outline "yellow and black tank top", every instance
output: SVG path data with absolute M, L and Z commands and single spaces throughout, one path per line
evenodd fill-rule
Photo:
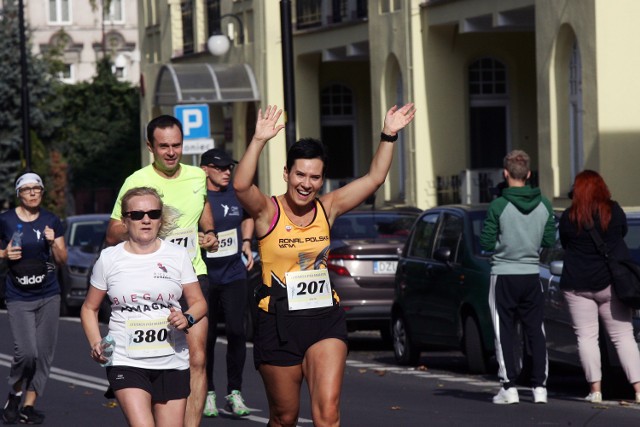
M 330 243 L 330 228 L 327 216 L 322 203 L 316 198 L 315 203 L 315 213 L 312 221 L 308 225 L 301 227 L 294 224 L 287 216 L 278 198 L 274 196 L 272 200 L 276 206 L 276 213 L 269 231 L 266 235 L 257 239 L 262 266 L 262 277 L 264 285 L 269 288 L 269 293 L 259 301 L 259 308 L 272 313 L 276 312 L 276 300 L 286 298 L 286 285 L 285 272 L 305 270 L 326 269 Z M 333 291 L 334 305 L 338 303 L 339 299 L 334 289 Z M 314 313 L 322 309 L 300 310 L 306 312 L 313 311 Z

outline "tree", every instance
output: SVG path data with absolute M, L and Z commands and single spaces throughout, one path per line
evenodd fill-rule
M 13 184 L 15 179 L 24 166 L 23 160 L 21 85 L 20 50 L 18 7 L 11 2 L 5 2 L 4 9 L 0 10 L 0 179 L 0 202 L 10 203 L 14 200 L 15 192 Z M 27 50 L 27 71 L 30 111 L 30 134 L 32 142 L 32 168 L 46 179 L 49 174 L 49 168 L 47 151 L 54 131 L 61 123 L 58 114 L 61 105 L 56 93 L 57 82 L 50 77 L 54 64 L 45 58 L 33 56 L 29 44 Z M 27 40 L 30 32 L 27 27 Z
M 114 76 L 109 58 L 105 57 L 97 63 L 98 74 L 93 81 L 64 86 L 62 90 L 64 126 L 56 133 L 57 145 L 69 164 L 69 181 L 72 190 L 109 187 L 117 190 L 122 184 L 125 178 L 140 165 L 140 141 L 139 97 L 138 90 L 127 82 L 121 82 Z

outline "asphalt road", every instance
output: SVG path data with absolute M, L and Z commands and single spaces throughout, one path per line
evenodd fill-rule
M 423 354 L 419 369 L 395 366 L 390 349 L 382 343 L 376 334 L 356 333 L 351 335 L 350 349 L 342 397 L 342 426 L 418 426 L 499 425 L 618 426 L 637 425 L 640 419 L 640 406 L 618 399 L 610 399 L 596 406 L 582 401 L 588 390 L 580 370 L 552 365 L 549 382 L 549 405 L 532 404 L 530 390 L 520 387 L 521 404 L 515 405 L 492 405 L 491 398 L 499 386 L 494 375 L 467 375 L 461 354 L 454 352 L 431 352 Z M 37 408 L 46 414 L 45 426 L 125 426 L 124 418 L 116 402 L 107 400 L 102 395 L 107 385 L 103 369 L 90 359 L 88 346 L 77 318 L 65 318 L 60 321 L 59 339 L 53 370 L 44 395 L 37 401 Z M 261 380 L 253 368 L 251 352 L 249 348 L 244 381 L 243 394 L 253 413 L 239 420 L 221 410 L 219 418 L 203 420 L 202 426 L 266 426 L 268 410 Z M 0 373 L 5 379 L 8 374 L 12 352 L 12 343 L 6 311 L 0 311 Z M 216 347 L 216 360 L 220 361 L 216 368 L 216 388 L 225 391 L 224 360 L 225 342 L 222 338 Z M 304 385 L 299 426 L 311 426 L 308 394 Z M 0 387 L 0 396 L 6 396 L 8 384 Z M 631 398 L 632 394 L 625 391 L 620 396 Z M 223 401 L 219 396 L 217 405 L 222 409 Z

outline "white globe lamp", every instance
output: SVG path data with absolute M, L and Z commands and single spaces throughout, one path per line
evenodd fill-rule
M 221 34 L 214 34 L 208 39 L 207 44 L 208 49 L 211 54 L 217 56 L 221 56 L 225 54 L 229 51 L 230 46 L 230 42 L 229 38 L 225 35 Z

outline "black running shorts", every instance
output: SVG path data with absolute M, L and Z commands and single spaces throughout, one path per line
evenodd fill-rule
M 165 402 L 171 400 L 177 400 L 187 398 L 190 393 L 190 369 L 180 370 L 171 369 L 165 370 L 146 369 L 128 366 L 116 366 L 107 367 L 106 371 L 110 387 L 113 391 L 129 388 L 138 388 L 144 390 L 150 394 L 153 402 Z
M 259 309 L 254 341 L 254 363 L 256 370 L 262 363 L 277 366 L 293 366 L 301 364 L 307 349 L 317 342 L 325 339 L 334 338 L 347 342 L 348 337 L 345 311 L 339 306 L 334 306 L 332 310 L 326 311 L 322 314 L 305 316 L 284 314 L 283 319 L 287 333 L 287 342 L 281 342 L 278 337 L 276 315 Z

